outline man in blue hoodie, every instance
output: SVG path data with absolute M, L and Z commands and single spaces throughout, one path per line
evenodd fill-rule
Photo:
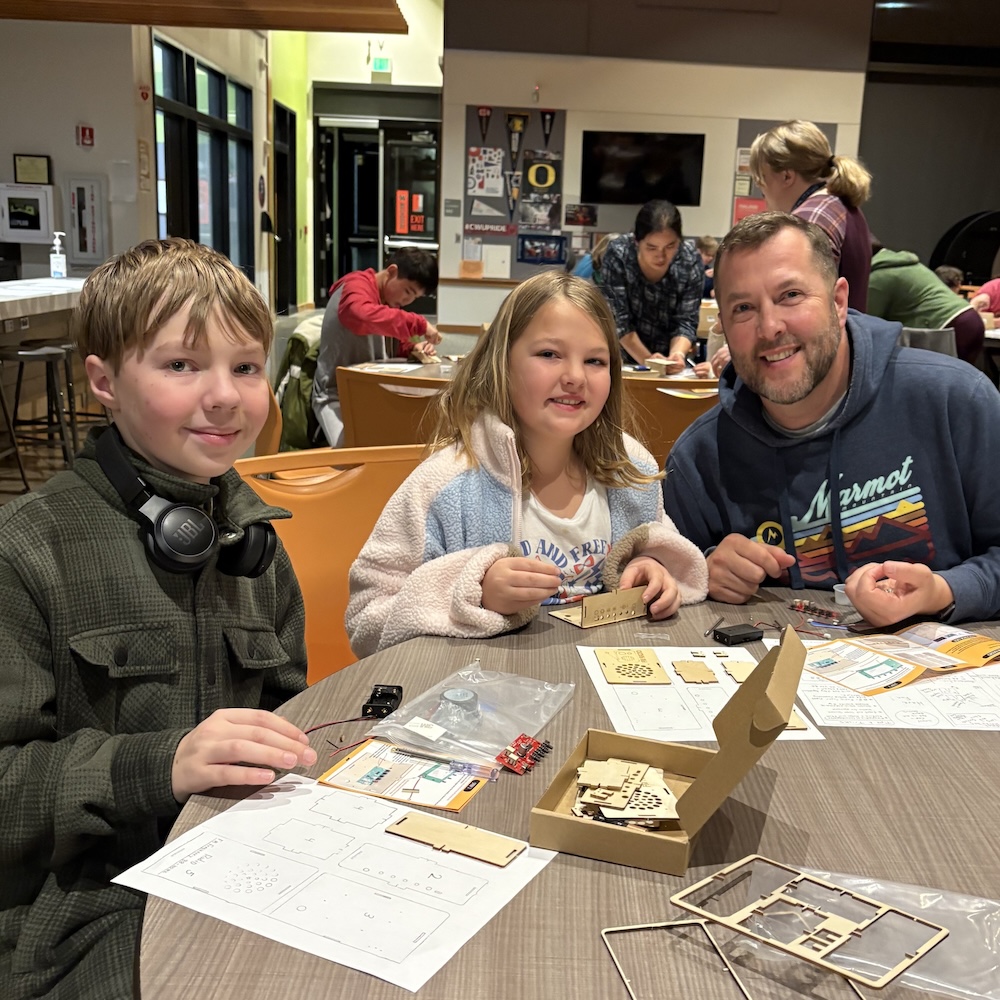
M 720 380 L 720 405 L 689 426 L 668 455 L 664 505 L 680 531 L 708 553 L 710 598 L 743 604 L 765 583 L 828 589 L 842 581 L 855 607 L 873 624 L 885 625 L 919 614 L 951 621 L 994 618 L 1000 614 L 1000 491 L 995 474 L 988 473 L 1000 433 L 1000 392 L 972 366 L 939 354 L 896 346 L 901 326 L 847 310 L 847 280 L 840 278 L 825 235 L 815 226 L 783 213 L 767 212 L 743 219 L 724 239 L 716 255 L 715 278 L 720 317 L 733 360 Z

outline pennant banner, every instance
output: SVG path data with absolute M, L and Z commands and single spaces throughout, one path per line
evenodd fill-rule
M 512 168 L 516 167 L 521 146 L 522 138 L 527 128 L 530 116 L 526 113 L 508 113 L 506 115 L 506 123 Z
M 483 144 L 486 144 L 492 112 L 492 107 L 480 106 L 478 110 L 479 125 Z
M 544 144 L 547 150 L 554 123 L 556 112 L 551 110 L 545 110 L 540 112 Z
M 509 218 L 513 220 L 518 200 L 520 195 L 521 179 L 521 171 L 504 171 L 504 177 L 506 190 Z

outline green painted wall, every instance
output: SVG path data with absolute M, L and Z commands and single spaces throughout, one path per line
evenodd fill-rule
M 270 73 L 273 100 L 294 111 L 296 118 L 296 176 L 297 304 L 312 301 L 309 267 L 312 242 L 306 232 L 311 223 L 308 212 L 310 167 L 309 158 L 311 123 L 308 114 L 308 101 L 310 86 L 308 67 L 307 36 L 302 32 L 273 31 L 270 35 Z

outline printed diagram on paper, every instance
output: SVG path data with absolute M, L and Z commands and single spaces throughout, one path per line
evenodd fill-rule
M 678 742 L 716 741 L 712 721 L 749 672 L 758 664 L 750 651 L 737 647 L 654 647 L 612 650 L 577 645 L 578 652 L 616 732 L 656 740 Z M 823 740 L 823 734 L 800 713 L 793 712 L 791 724 L 777 739 Z M 608 662 L 607 654 L 614 654 L 620 673 L 636 675 L 637 683 L 613 683 L 608 680 L 608 667 L 602 669 L 601 658 Z M 650 682 L 645 666 L 649 657 L 654 657 L 668 681 Z M 634 664 L 629 663 L 628 653 L 636 654 Z
M 824 727 L 889 728 L 1000 731 L 1000 663 L 949 674 L 928 674 L 916 681 L 873 697 L 859 693 L 823 677 L 804 671 L 799 686 L 799 698 L 817 724 Z M 773 640 L 765 639 L 769 649 Z
M 384 828 L 410 811 L 405 806 L 323 786 L 300 776 L 290 775 L 193 829 L 114 880 L 209 915 L 299 949 L 376 976 L 412 991 L 416 991 L 547 864 L 555 854 L 530 847 L 504 869 L 388 835 Z

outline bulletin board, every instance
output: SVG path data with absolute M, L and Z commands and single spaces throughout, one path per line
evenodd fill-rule
M 547 267 L 564 268 L 571 251 L 569 238 L 562 229 L 565 116 L 564 110 L 512 108 L 469 105 L 466 110 L 466 191 L 463 201 L 463 226 L 460 276 L 470 278 L 524 279 Z

